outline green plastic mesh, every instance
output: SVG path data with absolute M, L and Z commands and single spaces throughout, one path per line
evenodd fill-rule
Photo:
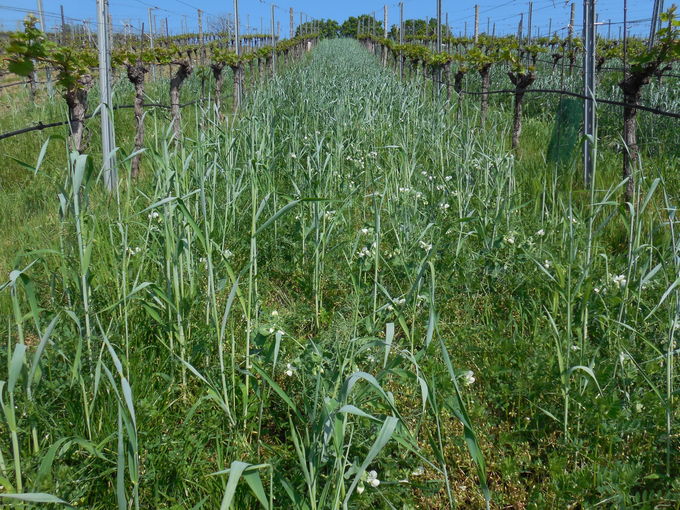
M 560 100 L 557 110 L 556 119 L 547 153 L 548 161 L 555 163 L 566 163 L 570 161 L 573 155 L 575 148 L 579 141 L 581 127 L 583 116 L 583 102 L 579 99 L 563 97 Z

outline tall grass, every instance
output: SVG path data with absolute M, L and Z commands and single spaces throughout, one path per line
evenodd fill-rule
M 619 184 L 602 172 L 592 191 L 580 191 L 573 168 L 548 167 L 539 153 L 548 136 L 527 141 L 525 156 L 508 152 L 509 118 L 501 109 L 492 113 L 481 131 L 475 102 L 464 102 L 461 115 L 411 83 L 402 83 L 352 40 L 322 42 L 308 58 L 252 91 L 239 117 L 220 120 L 209 103 L 185 117 L 184 138 L 175 144 L 168 122 L 157 121 L 144 158 L 147 178 L 137 184 L 125 181 L 117 200 L 105 195 L 96 184 L 97 169 L 91 157 L 74 155 L 52 188 L 59 199 L 46 202 L 55 213 L 52 232 L 11 241 L 18 255 L 0 298 L 7 355 L 6 384 L 0 384 L 7 438 L 0 446 L 0 483 L 15 500 L 66 502 L 91 508 L 377 508 L 525 506 L 559 508 L 574 504 L 619 506 L 678 503 L 674 339 L 678 326 L 678 255 L 674 199 L 677 191 L 651 171 L 635 204 L 619 205 Z

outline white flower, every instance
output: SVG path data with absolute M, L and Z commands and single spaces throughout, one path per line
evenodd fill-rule
M 275 330 L 274 329 L 273 327 L 270 327 L 268 331 L 270 333 L 268 334 L 273 334 Z
M 551 268 L 551 261 L 546 259 L 543 264 L 543 266 L 546 270 Z
M 644 409 L 644 405 L 638 402 L 638 403 L 635 404 L 635 411 L 639 413 L 643 411 Z
M 504 240 L 507 244 L 513 245 L 515 242 L 515 241 L 514 237 L 510 236 L 506 236 L 505 235 Z
M 329 210 L 324 213 L 324 218 L 329 219 L 333 217 L 335 215 L 336 211 L 332 210 Z
M 373 487 L 376 488 L 380 485 L 380 481 L 377 477 L 377 473 L 374 469 L 368 472 L 367 482 Z
M 363 484 L 359 484 L 357 487 L 356 491 L 360 496 L 365 490 L 365 488 Z
M 366 246 L 362 247 L 360 251 L 357 252 L 357 256 L 360 258 L 368 257 L 372 257 L 374 254 L 375 243 L 373 243 L 371 247 Z
M 622 364 L 626 361 L 630 359 L 630 355 L 626 353 L 622 352 L 620 352 L 619 355 L 619 362 Z
M 363 228 L 359 231 L 364 235 L 368 235 L 371 231 L 371 229 L 367 228 Z
M 272 316 L 275 317 L 279 316 L 279 312 L 277 310 L 273 310 L 271 313 Z
M 424 176 L 427 176 L 428 175 L 427 172 L 423 170 L 422 172 L 421 170 L 421 174 Z
M 148 218 L 149 220 L 154 221 L 154 220 L 159 222 L 162 221 L 162 218 L 160 214 L 156 211 L 151 211 L 153 212 L 149 213 Z
M 296 159 L 297 157 L 298 156 L 294 153 L 291 153 L 290 156 L 291 159 Z
M 447 203 L 441 203 L 440 206 L 441 209 L 445 210 L 449 209 L 450 205 Z
M 289 377 L 291 377 L 296 369 L 292 364 L 288 363 L 287 366 L 287 367 L 284 373 Z
M 414 476 L 421 476 L 423 475 L 425 471 L 423 465 L 419 466 L 414 470 L 412 471 L 411 475 Z
M 127 251 L 130 257 L 134 256 L 142 251 L 142 248 L 138 246 L 138 247 L 129 247 L 128 246 Z
M 626 275 L 622 274 L 620 275 L 616 275 L 612 277 L 612 281 L 617 287 L 622 288 L 626 286 L 627 284 L 627 280 Z
M 449 175 L 445 177 L 445 181 L 448 182 L 452 180 L 454 178 L 450 175 Z
M 433 245 L 429 243 L 425 242 L 421 240 L 420 243 L 420 247 L 427 252 L 428 252 L 431 250 L 432 250 Z
M 571 346 L 571 350 L 574 351 L 578 351 L 580 350 L 580 346 L 574 344 L 574 345 Z
M 536 232 L 537 237 L 538 236 L 541 237 L 545 235 L 545 233 L 544 229 L 541 229 Z
M 595 287 L 594 289 L 593 287 L 593 292 L 597 294 L 599 294 L 601 291 L 601 289 L 597 287 Z
M 474 376 L 474 372 L 470 370 L 464 372 L 459 376 L 462 380 L 465 386 L 469 386 L 473 384 L 476 380 Z
M 227 249 L 226 249 L 222 251 L 224 257 L 228 259 L 233 257 L 234 255 L 234 254 L 231 250 Z
M 285 334 L 286 333 L 282 330 L 278 330 L 277 333 L 277 335 L 284 336 Z

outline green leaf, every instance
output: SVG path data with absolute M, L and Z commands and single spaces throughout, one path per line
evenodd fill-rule
M 11 395 L 14 391 L 14 388 L 21 372 L 24 362 L 26 350 L 26 345 L 22 344 L 16 344 L 11 360 L 9 369 L 8 386 L 8 391 Z
M 289 211 L 297 205 L 302 202 L 313 201 L 324 201 L 327 199 L 315 198 L 306 198 L 302 199 L 294 200 L 287 204 L 276 212 L 274 215 L 269 218 L 256 230 L 255 234 L 256 236 L 264 230 L 270 226 L 280 217 Z
M 490 508 L 490 501 L 491 497 L 487 482 L 485 460 L 480 446 L 465 407 L 458 384 L 456 375 L 451 362 L 448 352 L 442 339 L 439 339 L 443 359 L 451 380 L 454 386 L 455 392 L 453 396 L 445 401 L 448 407 L 464 426 L 464 435 L 469 453 L 476 464 L 481 488 L 484 495 L 487 509 Z
M 16 494 L 0 494 L 0 498 L 12 499 L 25 502 L 34 503 L 49 503 L 60 504 L 68 506 L 72 506 L 70 504 L 63 500 L 55 496 L 45 493 L 20 493 Z
M 247 470 L 243 473 L 243 477 L 253 493 L 257 498 L 265 509 L 269 509 L 269 504 L 260 476 L 259 471 L 255 470 Z
M 362 475 L 370 464 L 390 440 L 395 431 L 399 421 L 396 417 L 390 416 L 386 418 L 386 419 L 375 441 L 356 474 L 343 502 L 343 508 L 347 508 L 348 501 L 356 488 L 360 480 Z
M 339 414 L 351 414 L 376 421 L 380 421 L 377 418 L 365 412 L 353 405 L 347 404 L 338 409 L 337 412 Z
M 239 461 L 233 461 L 229 469 L 213 473 L 211 475 L 229 474 L 227 484 L 221 505 L 219 510 L 228 510 L 233 500 L 239 480 L 243 476 L 257 497 L 262 501 L 259 497 L 264 496 L 264 490 L 260 480 L 259 485 L 254 481 L 252 477 L 248 479 L 244 473 L 249 472 L 253 472 L 265 467 L 269 467 L 269 464 L 263 464 L 255 465 Z M 251 484 L 254 484 L 257 488 L 257 492 L 256 491 Z M 264 497 L 266 508 L 268 508 L 266 501 L 266 497 Z M 261 494 L 257 494 L 261 490 Z
M 580 365 L 576 365 L 571 367 L 568 371 L 568 375 L 570 376 L 576 371 L 581 371 L 585 373 L 590 376 L 596 385 L 598 390 L 601 395 L 602 393 L 601 388 L 593 370 L 589 367 Z
M 24 60 L 20 61 L 10 61 L 8 65 L 8 70 L 13 73 L 17 74 L 17 75 L 26 77 L 30 75 L 34 70 L 34 63 L 30 60 Z
M 395 331 L 395 324 L 391 322 L 386 324 L 385 347 L 384 361 L 383 368 L 387 366 L 388 359 L 391 348 L 393 342 Z
M 38 367 L 41 356 L 48 341 L 56 325 L 60 315 L 56 315 L 51 321 L 42 337 L 40 342 L 35 351 L 31 365 L 27 385 L 29 388 L 34 381 L 36 371 Z
M 272 388 L 284 401 L 290 408 L 295 414 L 298 418 L 302 420 L 302 416 L 301 416 L 297 407 L 292 400 L 282 388 L 272 379 L 269 376 L 264 370 L 255 364 L 253 364 L 252 369 L 266 381 Z

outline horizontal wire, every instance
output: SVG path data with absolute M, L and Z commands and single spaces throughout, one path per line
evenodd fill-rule
M 45 124 L 40 121 L 36 125 L 9 132 L 0 134 L 0 140 L 26 133 L 69 124 L 72 121 L 68 120 Z M 150 103 L 148 104 L 143 104 L 142 107 L 154 107 L 164 109 L 171 109 L 172 105 L 159 104 L 155 103 Z M 206 100 L 208 98 L 202 98 L 190 102 L 177 105 L 181 108 L 187 107 Z M 112 110 L 127 109 L 135 108 L 135 105 L 113 105 Z M 87 120 L 99 115 L 100 111 L 100 110 L 85 116 L 83 120 Z

